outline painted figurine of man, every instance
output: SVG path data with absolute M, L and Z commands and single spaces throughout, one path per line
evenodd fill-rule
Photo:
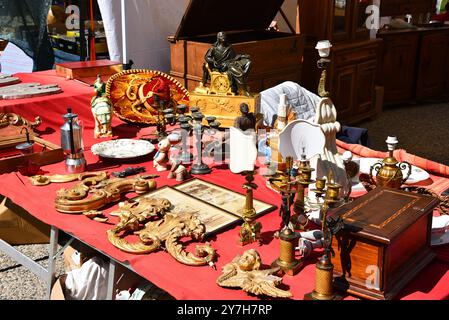
M 106 97 L 106 85 L 102 80 L 99 74 L 94 84 L 95 94 L 91 101 L 91 110 L 94 117 L 95 123 L 95 128 L 94 132 L 95 138 L 103 138 L 112 137 L 112 128 L 111 124 L 112 118 L 112 104 L 109 98 Z

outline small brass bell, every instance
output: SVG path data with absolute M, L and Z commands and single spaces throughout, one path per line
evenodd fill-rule
M 376 174 L 375 184 L 378 186 L 383 186 L 398 189 L 400 189 L 401 185 L 409 178 L 411 174 L 412 166 L 407 162 L 399 162 L 394 158 L 393 153 L 398 143 L 398 138 L 389 136 L 386 142 L 388 146 L 389 156 L 382 161 L 375 164 L 370 168 L 370 178 L 374 183 L 373 176 L 373 170 Z M 402 172 L 402 170 L 408 169 L 407 175 L 404 179 Z

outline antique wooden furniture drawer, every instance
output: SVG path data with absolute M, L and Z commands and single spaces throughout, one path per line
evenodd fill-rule
M 259 92 L 288 80 L 296 82 L 300 82 L 304 44 L 304 37 L 300 34 L 265 31 L 281 6 L 283 2 L 282 0 L 252 0 L 240 1 L 236 0 L 228 1 L 224 4 L 216 1 L 198 0 L 191 0 L 175 36 L 169 38 L 171 54 L 171 69 L 170 74 L 190 91 L 194 90 L 202 79 L 204 58 L 207 51 L 216 40 L 216 34 L 221 31 L 226 31 L 229 43 L 234 47 L 237 54 L 250 54 L 252 62 L 252 66 L 248 81 L 250 89 L 254 92 Z
M 378 51 L 377 47 L 375 47 L 369 46 L 371 47 L 359 48 L 358 50 L 354 50 L 338 52 L 338 51 L 334 53 L 335 57 L 335 64 L 339 66 L 341 65 L 348 64 L 365 60 L 374 59 L 376 59 L 376 54 L 377 56 Z
M 333 246 L 335 252 L 334 265 L 334 276 L 336 288 L 361 297 L 371 299 L 391 299 L 434 258 L 434 254 L 430 248 L 430 234 L 433 208 L 439 203 L 435 198 L 387 188 L 376 188 L 375 190 L 351 203 L 336 210 L 333 215 L 342 216 L 346 227 L 334 237 Z

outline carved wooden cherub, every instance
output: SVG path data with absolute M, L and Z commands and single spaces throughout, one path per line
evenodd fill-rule
M 240 287 L 246 292 L 258 295 L 265 295 L 280 298 L 289 298 L 293 296 L 291 292 L 280 289 L 275 286 L 279 285 L 283 279 L 274 275 L 280 269 L 278 268 L 260 270 L 262 263 L 260 256 L 256 250 L 250 249 L 241 255 L 237 255 L 231 262 L 223 266 L 222 274 L 217 280 L 217 284 L 222 287 Z
M 95 128 L 94 132 L 95 138 L 103 138 L 112 137 L 112 128 L 111 124 L 112 118 L 112 103 L 109 98 L 106 97 L 106 93 L 105 84 L 101 78 L 99 74 L 96 81 L 94 85 L 95 91 L 95 95 L 91 101 L 91 110 L 94 117 L 95 123 Z

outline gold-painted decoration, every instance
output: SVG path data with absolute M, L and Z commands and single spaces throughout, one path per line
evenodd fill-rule
M 91 184 L 98 183 L 108 178 L 108 174 L 105 172 L 86 172 L 81 174 L 51 175 L 38 175 L 29 177 L 31 183 L 35 186 L 46 186 L 52 183 L 65 183 L 75 181 L 83 181 Z
M 158 123 L 158 111 L 154 107 L 154 100 L 155 96 L 159 96 L 159 103 L 164 104 L 164 108 L 171 108 L 176 109 L 176 106 L 189 103 L 189 95 L 185 87 L 172 77 L 164 73 L 159 71 L 140 69 L 133 69 L 124 71 L 116 74 L 111 77 L 107 83 L 106 88 L 106 96 L 112 101 L 114 114 L 122 120 L 130 123 L 142 125 L 154 125 Z
M 99 209 L 108 204 L 119 201 L 123 193 L 134 192 L 138 194 L 143 194 L 155 189 L 156 189 L 156 183 L 153 179 L 149 179 L 145 176 L 138 176 L 131 179 L 126 179 L 116 178 L 103 181 L 97 184 L 95 181 L 89 180 L 84 181 L 76 185 L 70 189 L 62 189 L 57 192 L 57 196 L 55 200 L 55 206 L 57 211 L 64 213 L 82 213 L 86 211 L 95 210 Z
M 237 255 L 231 262 L 223 266 L 222 273 L 216 282 L 220 287 L 240 288 L 244 291 L 256 295 L 263 295 L 278 298 L 289 298 L 293 296 L 291 292 L 277 288 L 278 285 L 282 283 L 282 278 L 275 275 L 275 273 L 279 271 L 279 268 L 274 268 L 263 270 L 261 270 L 262 262 L 259 254 L 256 250 L 252 249 L 245 252 L 241 255 Z
M 83 215 L 92 220 L 102 223 L 105 223 L 110 219 L 104 215 L 102 211 L 90 210 L 92 211 L 89 211 L 83 212 Z
M 386 142 L 388 146 L 389 154 L 384 160 L 373 165 L 370 169 L 370 179 L 378 186 L 383 186 L 398 189 L 405 183 L 410 176 L 412 172 L 412 166 L 407 162 L 398 162 L 393 155 L 395 148 L 398 143 L 397 137 L 388 137 Z M 402 170 L 407 170 L 407 173 L 405 177 L 403 175 Z M 376 172 L 376 178 L 374 182 L 373 176 L 374 176 L 373 172 Z
M 0 113 L 0 128 L 3 128 L 8 126 L 12 126 L 19 127 L 19 129 L 24 126 L 29 128 L 29 129 L 33 130 L 37 127 L 42 123 L 42 121 L 40 117 L 36 117 L 34 121 L 35 122 L 31 122 L 14 113 Z
M 177 215 L 166 211 L 168 202 L 167 200 L 160 200 L 159 212 L 164 214 L 163 220 L 151 221 L 147 223 L 142 228 L 142 215 L 134 215 L 126 215 L 122 214 L 120 223 L 113 229 L 107 231 L 108 239 L 115 247 L 125 252 L 135 254 L 147 254 L 158 250 L 165 245 L 165 250 L 174 258 L 179 262 L 187 265 L 194 266 L 212 265 L 216 258 L 216 252 L 209 243 L 196 246 L 196 254 L 186 252 L 180 240 L 184 238 L 188 237 L 196 241 L 202 241 L 206 230 L 206 228 L 196 216 L 192 214 L 187 214 Z M 139 242 L 131 243 L 125 239 L 125 234 L 132 232 L 139 236 Z
M 242 186 L 246 191 L 246 196 L 245 205 L 243 209 L 243 218 L 244 222 L 240 230 L 240 244 L 243 245 L 249 244 L 254 242 L 260 240 L 260 234 L 262 227 L 260 222 L 255 221 L 256 217 L 256 211 L 253 204 L 254 200 L 253 195 L 253 190 L 257 189 L 257 186 L 254 182 L 254 171 L 250 172 L 246 172 L 246 183 Z
M 216 95 L 201 93 L 196 92 L 192 92 L 189 96 L 191 106 L 197 106 L 202 114 L 206 116 L 213 116 L 221 123 L 221 127 L 226 128 L 233 126 L 236 118 L 241 115 L 240 110 L 240 105 L 243 103 L 247 104 L 250 112 L 254 113 L 256 117 L 256 121 L 259 122 L 263 117 L 260 112 L 261 97 L 260 94 L 255 94 L 251 97 L 244 96 Z

